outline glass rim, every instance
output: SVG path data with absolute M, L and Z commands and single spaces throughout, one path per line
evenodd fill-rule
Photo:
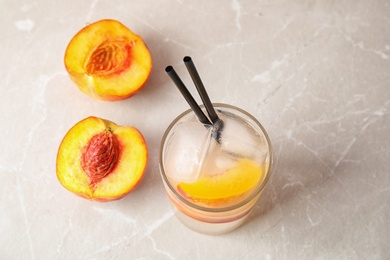
M 166 139 L 169 133 L 179 120 L 188 114 L 192 112 L 192 109 L 188 109 L 183 112 L 176 117 L 168 126 L 163 135 L 160 143 L 159 152 L 159 165 L 160 175 L 162 176 L 163 180 L 170 190 L 179 201 L 192 208 L 205 212 L 226 212 L 234 210 L 239 208 L 247 204 L 251 201 L 263 191 L 270 178 L 272 174 L 273 162 L 273 148 L 268 133 L 262 125 L 256 118 L 246 111 L 242 109 L 232 105 L 221 103 L 213 103 L 213 107 L 220 108 L 218 107 L 225 108 L 235 110 L 243 114 L 251 119 L 260 129 L 266 140 L 268 146 L 269 158 L 269 165 L 264 179 L 260 186 L 255 189 L 250 195 L 243 200 L 231 206 L 214 208 L 202 206 L 196 204 L 191 202 L 186 199 L 179 193 L 176 190 L 171 184 L 164 170 L 163 155 Z M 203 108 L 203 105 L 200 106 Z

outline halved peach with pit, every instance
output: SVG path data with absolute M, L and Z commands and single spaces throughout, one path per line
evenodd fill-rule
M 122 198 L 135 188 L 140 182 L 144 174 L 147 165 L 148 155 L 147 145 L 140 131 L 133 127 L 129 126 L 119 126 L 110 121 L 95 117 L 89 117 L 74 125 L 66 134 L 62 141 L 58 150 L 56 166 L 57 177 L 61 184 L 67 189 L 80 196 L 91 200 L 104 201 L 109 201 Z
M 118 21 L 105 19 L 88 25 L 78 32 L 71 40 L 67 47 L 64 58 L 65 66 L 71 78 L 82 92 L 93 98 L 108 101 L 114 101 L 126 99 L 137 93 L 145 84 L 150 74 L 152 67 L 152 61 L 150 53 L 141 36 L 134 33 L 128 28 Z

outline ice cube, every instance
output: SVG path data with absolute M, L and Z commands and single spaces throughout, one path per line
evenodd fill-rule
M 214 141 L 212 141 L 205 157 L 205 158 L 202 169 L 201 170 L 201 175 L 206 176 L 204 175 L 210 176 L 217 175 L 221 174 L 225 172 L 236 164 L 236 158 L 233 157 L 229 154 L 222 150 L 220 144 Z
M 265 149 L 261 149 L 265 145 L 263 140 L 261 136 L 257 133 L 255 129 L 245 121 L 239 118 L 232 116 L 222 118 L 224 119 L 224 126 L 221 133 L 221 149 L 228 153 L 237 157 L 254 159 L 257 161 L 261 161 L 264 155 Z
M 198 122 L 184 122 L 176 126 L 176 127 L 170 141 L 169 149 L 166 153 L 165 168 L 167 176 L 177 181 L 193 182 L 197 180 L 199 175 L 199 172 L 203 163 L 204 158 L 210 142 L 210 134 L 211 128 L 207 128 L 202 124 Z

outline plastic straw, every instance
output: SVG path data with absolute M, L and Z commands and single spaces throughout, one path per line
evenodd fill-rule
M 191 58 L 192 57 L 186 56 L 183 60 L 192 79 L 196 87 L 210 118 L 213 124 L 220 120 L 219 119 L 218 115 L 217 115 L 208 95 L 200 77 L 194 64 Z
M 180 78 L 177 74 L 172 66 L 167 66 L 165 70 L 175 84 L 186 100 L 197 117 L 200 122 L 206 125 L 213 125 L 210 121 L 205 115 L 188 90 Z

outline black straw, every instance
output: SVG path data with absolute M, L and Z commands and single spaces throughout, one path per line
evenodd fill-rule
M 205 115 L 188 90 L 180 78 L 177 74 L 172 66 L 167 66 L 165 70 L 175 84 L 186 100 L 198 118 L 198 120 L 202 123 L 206 125 L 213 125 L 210 121 Z
M 194 64 L 191 58 L 192 57 L 186 56 L 183 60 L 192 79 L 196 87 L 210 118 L 213 124 L 220 120 L 219 119 L 218 115 L 217 115 L 208 95 L 200 77 Z
M 193 62 L 192 61 L 191 57 L 187 56 L 183 58 L 183 60 L 192 79 L 196 87 L 210 118 L 213 124 L 212 133 L 211 133 L 214 139 L 219 143 L 221 143 L 221 141 L 222 131 L 224 127 L 224 123 L 218 116 L 212 104 L 205 88 L 197 71 Z

